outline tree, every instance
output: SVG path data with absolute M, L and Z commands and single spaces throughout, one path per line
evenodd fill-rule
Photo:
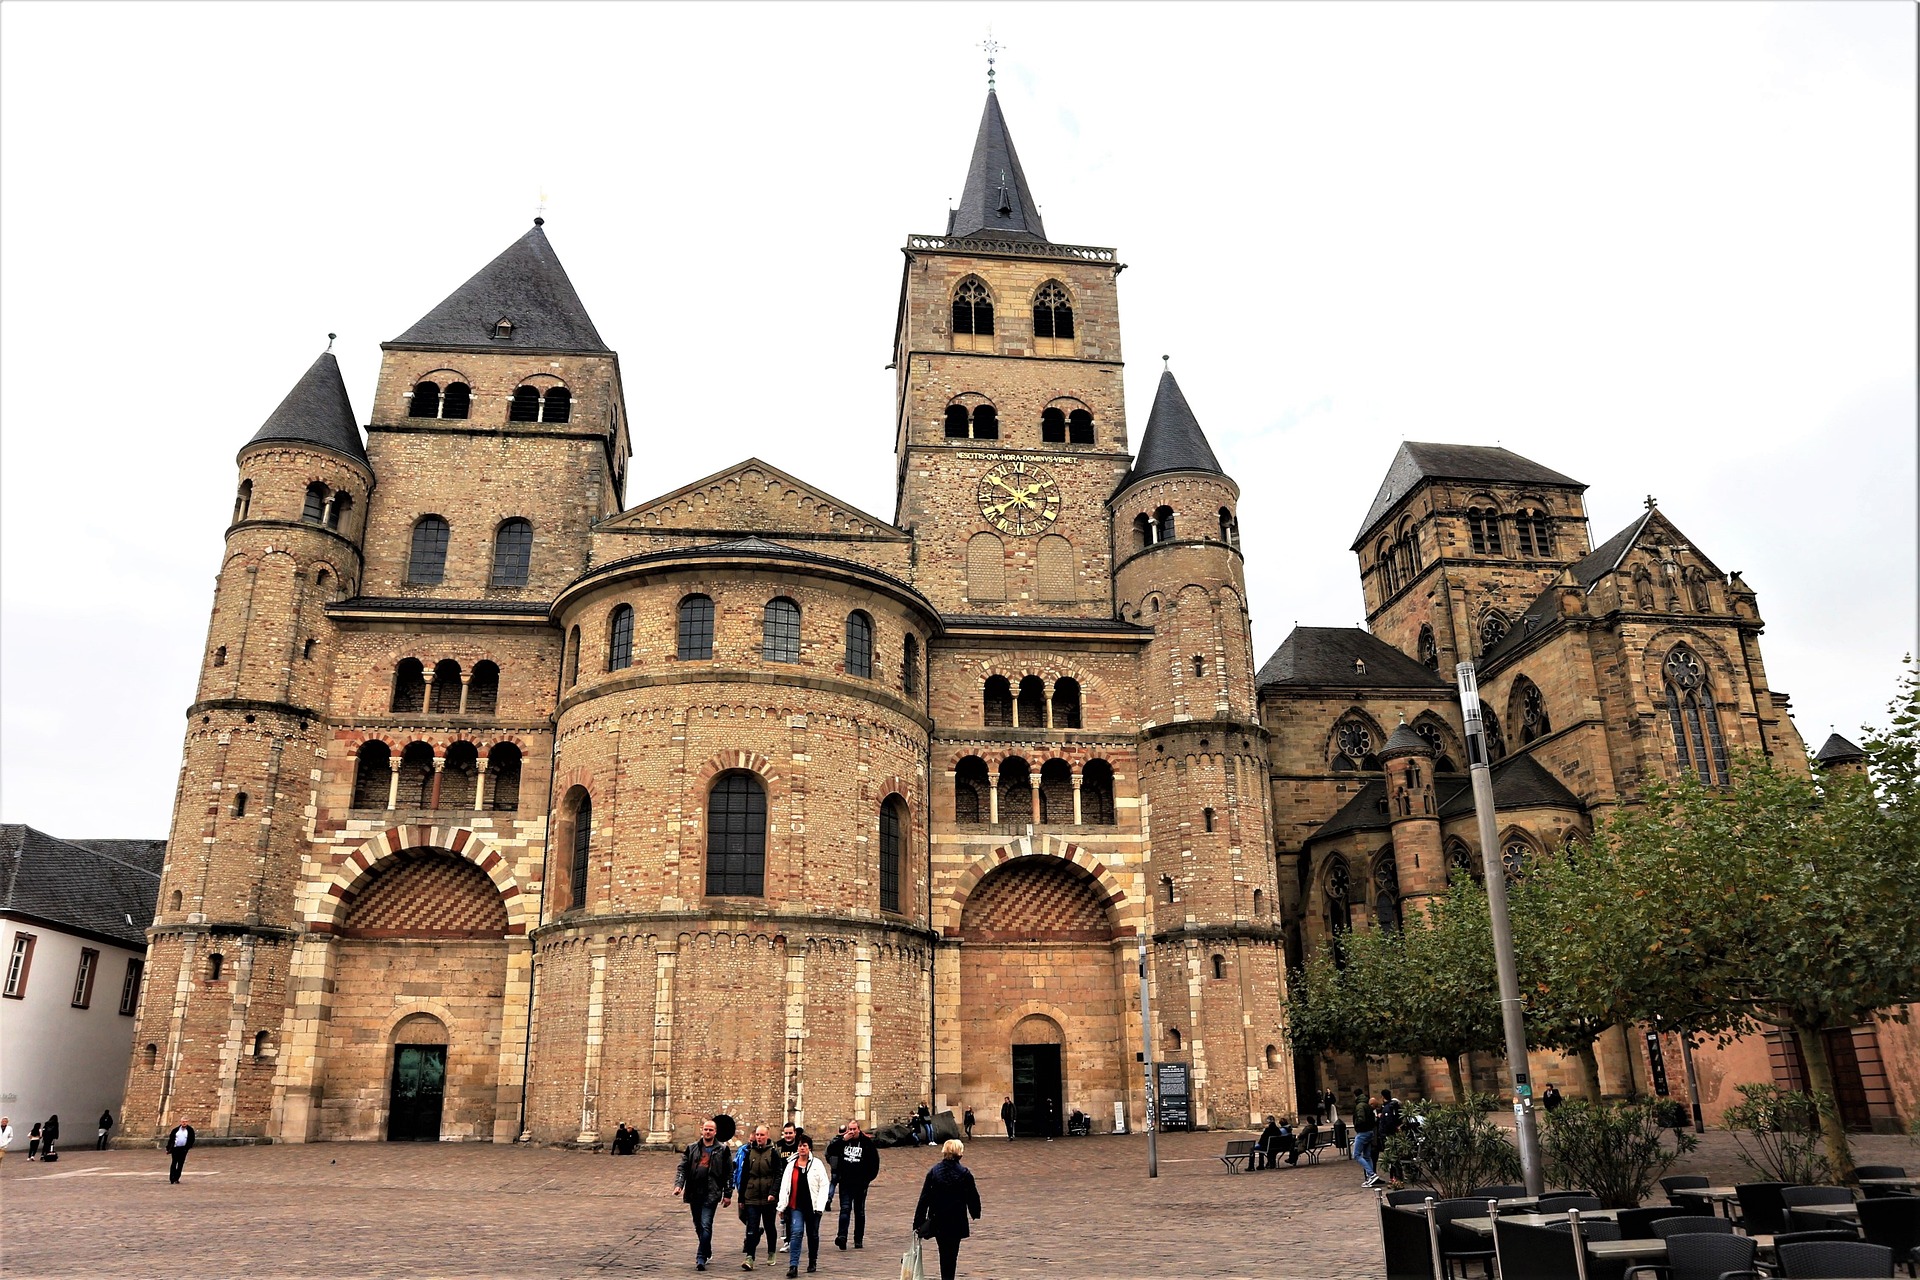
M 1751 757 L 1736 762 L 1729 787 L 1713 787 L 1692 775 L 1648 788 L 1643 806 L 1622 813 L 1597 832 L 1581 862 L 1592 883 L 1597 929 L 1619 932 L 1638 960 L 1613 975 L 1629 993 L 1621 1011 L 1646 1019 L 1679 989 L 1693 1008 L 1674 1022 L 1725 1042 L 1767 1024 L 1792 1030 L 1803 1056 L 1835 1175 L 1852 1177 L 1852 1157 L 1837 1109 L 1823 1030 L 1878 1019 L 1905 1021 L 1920 988 L 1920 683 L 1910 659 L 1887 731 L 1866 737 L 1867 768 L 1802 775 Z M 1578 981 L 1594 982 L 1606 962 L 1591 955 L 1572 967 Z

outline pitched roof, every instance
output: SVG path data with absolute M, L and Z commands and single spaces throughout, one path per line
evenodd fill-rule
M 1422 755 L 1430 757 L 1435 754 L 1431 746 L 1403 721 L 1392 732 L 1377 754 L 1381 760 L 1408 755 Z
M 1163 369 L 1136 460 L 1122 487 L 1148 476 L 1171 471 L 1198 471 L 1224 475 L 1201 427 L 1170 370 Z
M 1501 447 L 1405 442 L 1400 447 L 1351 547 L 1356 550 L 1395 506 L 1421 482 L 1430 479 L 1450 479 L 1569 486 L 1584 491 L 1586 485 Z
M 1582 803 L 1529 753 L 1509 756 L 1491 766 L 1490 773 L 1496 811 L 1545 806 L 1583 810 Z M 1470 780 L 1454 781 L 1452 794 L 1437 795 L 1440 816 L 1444 819 L 1472 812 L 1474 804 Z
M 159 871 L 148 866 L 155 845 L 164 851 L 165 841 L 99 841 L 100 848 L 56 838 L 22 824 L 0 825 L 0 910 L 17 912 L 56 925 L 111 939 L 135 950 L 145 950 L 145 929 L 153 919 L 159 892 Z M 138 863 L 115 856 L 108 850 L 125 845 L 145 846 Z
M 1256 684 L 1259 689 L 1272 685 L 1444 689 L 1452 687 L 1434 672 L 1368 632 L 1357 628 L 1296 627 L 1257 673 Z M 1365 663 L 1364 672 L 1355 668 L 1356 659 Z
M 1390 827 L 1391 819 L 1388 811 L 1386 791 L 1383 780 L 1375 778 L 1368 781 L 1348 802 L 1309 837 L 1309 842 L 1323 839 L 1357 830 L 1383 830 Z
M 335 357 L 330 351 L 320 355 L 248 442 L 248 446 L 265 442 L 285 441 L 319 445 L 364 463 L 367 458 L 351 404 Z
M 599 353 L 608 351 L 542 229 L 542 218 L 531 229 L 392 342 L 441 348 L 508 348 Z M 495 337 L 495 327 L 503 318 L 512 321 L 511 336 Z
M 963 237 L 982 235 L 1047 242 L 1039 210 L 1027 183 L 995 92 L 989 90 L 958 208 L 949 213 L 948 236 Z
M 1866 753 L 1859 747 L 1838 733 L 1832 733 L 1814 757 L 1817 762 L 1824 764 L 1846 761 L 1862 760 L 1866 758 Z
M 1583 587 L 1590 591 L 1597 582 L 1616 569 L 1655 513 L 1649 508 L 1643 515 L 1571 566 L 1571 570 Z

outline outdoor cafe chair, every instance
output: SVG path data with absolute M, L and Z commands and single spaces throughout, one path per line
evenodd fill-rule
M 1867 1242 L 1888 1247 L 1905 1262 L 1911 1274 L 1920 1275 L 1912 1254 L 1920 1245 L 1920 1196 L 1887 1196 L 1860 1202 L 1857 1207 L 1861 1234 Z
M 1787 1280 L 1814 1278 L 1821 1280 L 1879 1280 L 1893 1277 L 1893 1253 L 1887 1247 L 1862 1242 L 1820 1241 L 1784 1245 L 1776 1250 L 1779 1261 L 1779 1274 Z
M 1855 1176 L 1859 1179 L 1890 1178 L 1905 1178 L 1907 1174 L 1904 1167 L 1893 1165 L 1865 1165 L 1856 1167 Z M 1888 1196 L 1913 1193 L 1890 1187 L 1861 1187 L 1865 1198 L 1880 1198 Z
M 1494 1222 L 1494 1235 L 1499 1257 L 1500 1275 L 1509 1280 L 1584 1280 L 1579 1246 L 1575 1242 L 1571 1232 L 1511 1223 L 1497 1217 Z
M 1600 1210 L 1603 1206 L 1599 1198 L 1588 1192 L 1570 1192 L 1545 1193 L 1539 1198 L 1537 1212 L 1544 1213 L 1559 1213 L 1575 1209 L 1585 1212 Z
M 1490 1240 L 1456 1224 L 1456 1219 L 1487 1216 L 1488 1208 L 1485 1199 L 1469 1197 L 1439 1200 L 1432 1209 L 1440 1231 L 1440 1247 L 1445 1276 L 1452 1277 L 1457 1263 L 1460 1276 L 1466 1276 L 1468 1263 L 1479 1262 L 1490 1278 L 1493 1274 L 1495 1250 Z
M 1784 1206 L 1781 1197 L 1782 1190 L 1791 1184 L 1773 1181 L 1736 1184 L 1735 1188 L 1739 1207 L 1736 1223 L 1749 1235 L 1773 1235 L 1787 1230 Z
M 1772 1248 L 1777 1249 L 1780 1245 L 1816 1241 L 1859 1241 L 1860 1235 L 1852 1229 L 1835 1227 L 1813 1230 L 1795 1231 L 1778 1234 L 1772 1237 Z
M 1782 1188 L 1780 1194 L 1784 1210 L 1785 1228 L 1788 1232 L 1826 1228 L 1834 1226 L 1833 1220 L 1825 1215 L 1806 1214 L 1796 1215 L 1795 1210 L 1801 1206 L 1818 1205 L 1853 1205 L 1854 1197 L 1850 1189 L 1845 1187 L 1816 1185 L 1796 1185 Z
M 1421 1187 L 1392 1190 L 1386 1193 L 1385 1204 L 1392 1206 L 1415 1206 L 1423 1204 L 1428 1197 L 1438 1199 L 1433 1189 Z
M 1654 1237 L 1671 1241 L 1674 1237 L 1684 1234 L 1735 1234 L 1734 1224 L 1729 1220 L 1717 1216 L 1709 1217 L 1692 1214 L 1685 1214 L 1656 1219 L 1651 1225 Z
M 1484 1201 L 1488 1199 L 1509 1199 L 1525 1197 L 1528 1193 L 1524 1186 L 1495 1184 L 1483 1186 L 1473 1189 L 1468 1197 Z
M 1674 1216 L 1671 1205 L 1655 1205 L 1619 1210 L 1614 1221 L 1621 1227 L 1623 1239 L 1654 1239 L 1652 1224 L 1657 1220 Z
M 1665 1176 L 1658 1180 L 1671 1205 L 1694 1211 L 1704 1207 L 1708 1213 L 1712 1211 L 1712 1205 L 1704 1197 L 1679 1197 L 1673 1193 L 1679 1188 L 1705 1188 L 1712 1184 L 1707 1176 L 1689 1174 Z
M 1623 1233 L 1618 1223 L 1604 1220 L 1582 1220 L 1581 1227 L 1584 1238 L 1591 1241 L 1604 1240 L 1618 1240 L 1623 1238 Z M 1571 1231 L 1573 1225 L 1571 1220 L 1548 1223 L 1548 1229 Z
M 1749 1237 L 1712 1233 L 1693 1233 L 1673 1237 L 1667 1241 L 1667 1255 L 1664 1264 L 1647 1263 L 1635 1266 L 1626 1272 L 1626 1280 L 1664 1276 L 1666 1280 L 1725 1280 L 1730 1276 L 1758 1277 L 1761 1273 L 1753 1268 L 1757 1244 Z

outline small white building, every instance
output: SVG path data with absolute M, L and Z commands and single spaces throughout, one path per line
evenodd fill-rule
M 31 1125 L 59 1115 L 62 1150 L 93 1146 L 100 1112 L 111 1109 L 118 1124 L 143 975 L 147 925 L 154 919 L 165 840 L 62 840 L 21 824 L 0 824 L 0 957 L 6 966 L 0 992 L 0 1113 L 10 1117 L 15 1129 L 14 1154 L 23 1157 Z

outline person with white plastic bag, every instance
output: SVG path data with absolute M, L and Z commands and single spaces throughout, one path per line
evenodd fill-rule
M 960 1163 L 965 1147 L 962 1141 L 955 1139 L 943 1143 L 942 1158 L 927 1174 L 914 1215 L 914 1233 L 921 1239 L 933 1238 L 938 1245 L 941 1280 L 955 1280 L 960 1242 L 970 1235 L 969 1219 L 978 1220 L 981 1215 L 981 1206 L 973 1175 Z

